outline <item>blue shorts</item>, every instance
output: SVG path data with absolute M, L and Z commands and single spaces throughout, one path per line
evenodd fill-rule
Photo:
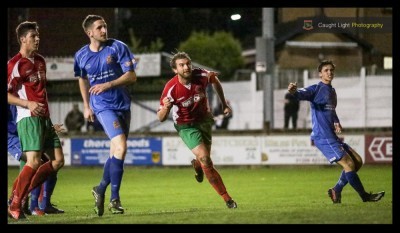
M 22 154 L 21 146 L 20 141 L 17 135 L 11 134 L 9 132 L 8 137 L 8 154 L 15 158 L 18 161 L 20 161 Z
M 130 111 L 119 111 L 109 110 L 106 110 L 99 112 L 96 116 L 110 140 L 116 136 L 120 135 L 121 134 L 125 134 L 126 138 L 128 138 L 129 131 L 130 127 L 131 113 Z
M 349 153 L 351 153 L 350 150 L 350 146 L 343 142 L 338 138 L 336 139 L 323 139 L 313 140 L 315 145 L 323 154 L 331 164 L 340 160 L 344 156 Z

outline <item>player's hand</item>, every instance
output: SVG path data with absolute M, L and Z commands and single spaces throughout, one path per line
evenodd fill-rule
M 171 109 L 173 100 L 172 99 L 171 97 L 165 97 L 163 100 L 163 108 L 168 110 Z
M 66 132 L 66 129 L 62 127 L 64 125 L 62 124 L 54 124 L 53 127 L 56 133 L 58 134 Z
M 223 110 L 225 118 L 226 117 L 227 117 L 231 116 L 232 112 L 232 110 L 227 104 Z
M 93 110 L 89 108 L 85 108 L 84 106 L 84 118 L 89 122 L 94 122 L 95 118 L 95 116 Z
M 97 95 L 111 88 L 111 84 L 110 82 L 106 82 L 106 83 L 97 84 L 91 87 L 90 86 L 89 92 L 90 94 Z
M 44 116 L 45 111 L 44 106 L 44 104 L 38 102 L 32 101 L 28 101 L 27 107 L 31 112 L 37 116 Z
M 334 123 L 335 131 L 336 133 L 340 134 L 342 131 L 342 127 L 340 123 Z
M 288 92 L 292 94 L 294 94 L 297 90 L 297 82 L 291 83 L 293 82 L 289 83 L 288 88 Z

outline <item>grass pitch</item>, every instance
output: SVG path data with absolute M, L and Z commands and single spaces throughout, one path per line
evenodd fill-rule
M 41 216 L 28 216 L 28 220 L 16 221 L 8 217 L 8 224 L 195 224 L 393 224 L 392 187 L 392 165 L 364 165 L 358 173 L 366 190 L 375 192 L 384 190 L 386 194 L 381 201 L 374 203 L 369 202 L 364 203 L 349 184 L 342 190 L 342 204 L 333 204 L 327 194 L 327 190 L 334 186 L 340 175 L 340 169 L 338 165 L 332 166 L 271 166 L 249 167 L 232 167 L 216 166 L 224 182 L 229 193 L 238 204 L 238 209 L 228 209 L 223 200 L 211 186 L 206 178 L 201 184 L 196 182 L 193 169 L 189 165 L 185 167 L 140 167 L 126 166 L 120 192 L 122 205 L 125 209 L 125 213 L 121 215 L 114 215 L 106 208 L 103 216 L 99 217 L 93 212 L 94 199 L 91 193 L 92 187 L 98 184 L 102 175 L 102 167 L 65 167 L 58 173 L 58 182 L 51 201 L 66 212 L 65 214 Z M 18 172 L 18 167 L 8 168 L 8 196 L 10 193 L 12 183 Z M 109 185 L 106 195 L 105 207 L 109 204 L 110 191 Z

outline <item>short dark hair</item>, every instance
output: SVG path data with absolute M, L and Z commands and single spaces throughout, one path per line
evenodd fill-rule
M 318 68 L 318 72 L 321 72 L 323 66 L 328 65 L 332 65 L 333 69 L 335 69 L 335 63 L 334 65 L 333 61 L 329 60 L 324 60 L 319 64 Z
M 20 45 L 21 45 L 20 38 L 26 36 L 30 30 L 38 31 L 39 30 L 39 26 L 38 26 L 37 22 L 34 22 L 26 21 L 19 24 L 16 29 L 17 40 Z
M 180 51 L 176 52 L 173 56 L 170 61 L 170 64 L 171 68 L 176 69 L 176 60 L 181 59 L 189 59 L 187 60 L 191 61 L 191 59 L 187 53 L 185 52 L 178 52 Z
M 82 26 L 85 32 L 95 21 L 99 20 L 103 20 L 104 22 L 104 18 L 102 16 L 96 15 L 87 15 L 85 19 L 83 21 Z

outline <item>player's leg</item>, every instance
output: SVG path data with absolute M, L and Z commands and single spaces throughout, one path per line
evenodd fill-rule
M 20 142 L 17 134 L 14 134 L 8 133 L 8 155 L 14 157 L 20 164 L 19 168 L 20 167 L 19 171 L 21 172 L 26 162 L 26 155 L 22 152 Z M 10 205 L 12 201 L 14 193 L 14 191 L 18 182 L 18 177 L 20 176 L 17 176 L 13 183 L 10 196 L 8 201 L 8 205 Z
M 121 205 L 120 197 L 119 193 L 121 185 L 124 169 L 123 171 L 123 167 L 127 149 L 127 137 L 129 133 L 129 130 L 131 114 L 130 111 L 104 111 L 98 114 L 98 119 L 111 141 L 110 146 L 110 154 L 111 156 L 109 168 L 109 174 L 111 186 L 111 194 L 110 199 L 109 210 L 114 214 L 121 214 L 125 212 Z M 116 124 L 120 127 L 115 127 Z
M 38 199 L 40 209 L 46 213 L 47 214 L 55 214 L 64 213 L 64 211 L 55 207 L 54 206 L 51 202 L 51 197 L 55 188 L 57 181 L 57 175 L 58 171 L 54 171 L 56 172 L 51 172 L 47 178 L 42 185 L 40 185 L 36 188 L 40 189 L 40 193 Z M 45 153 L 42 154 L 42 162 L 45 163 L 48 161 L 56 160 L 60 161 L 58 163 L 63 160 L 61 157 L 60 152 L 54 152 L 49 155 Z M 55 149 L 51 150 L 49 151 L 55 151 L 53 150 Z M 58 159 L 55 158 L 58 156 Z
M 14 196 L 8 210 L 9 215 L 15 219 L 25 218 L 21 208 L 22 202 L 29 192 L 28 190 L 30 186 L 32 180 L 37 170 L 40 165 L 41 150 L 41 146 L 43 142 L 42 131 L 40 125 L 41 118 L 26 117 L 20 120 L 17 125 L 17 129 L 19 134 L 19 138 L 21 146 L 21 149 L 25 154 L 27 158 L 27 162 L 18 176 L 18 180 L 14 192 Z
M 360 162 L 361 158 L 355 151 L 351 149 L 349 154 L 346 149 L 346 153 L 341 160 L 337 162 L 339 164 L 344 168 L 346 177 L 349 183 L 359 195 L 363 201 L 364 202 L 375 202 L 380 200 L 385 194 L 385 192 L 383 191 L 375 193 L 370 193 L 366 192 L 360 178 L 359 177 L 356 169 L 360 169 L 362 162 Z M 357 154 L 359 158 L 358 160 L 357 158 Z
M 203 168 L 202 170 L 201 164 L 198 159 L 193 159 L 191 162 L 193 169 L 194 167 L 195 173 L 195 178 L 197 182 L 201 183 L 203 181 L 204 175 Z
M 50 174 L 46 181 L 43 183 L 42 188 L 42 199 L 41 203 L 42 203 L 41 209 L 47 214 L 60 214 L 65 212 L 65 211 L 54 206 L 51 201 L 51 198 L 57 182 L 57 172 L 53 172 L 55 173 Z
M 191 149 L 196 158 L 200 163 L 203 171 L 206 177 L 211 185 L 216 191 L 224 200 L 229 208 L 237 208 L 237 204 L 233 201 L 231 197 L 228 193 L 222 179 L 220 175 L 214 166 L 210 156 L 212 135 L 211 134 L 212 127 L 213 123 L 213 119 L 210 117 L 203 122 L 199 123 L 192 127 L 186 127 L 180 128 L 177 126 L 178 133 L 187 146 Z
M 14 194 L 12 201 L 9 207 L 9 215 L 15 219 L 25 218 L 22 208 L 22 200 L 27 196 L 29 187 L 32 179 L 33 178 L 40 163 L 40 152 L 36 151 L 26 151 L 27 159 L 27 164 L 23 168 L 19 175 L 18 174 L 18 179 L 17 183 L 15 187 Z
M 35 188 L 43 183 L 48 177 L 48 176 L 54 172 L 56 172 L 64 166 L 64 156 L 60 140 L 54 129 L 50 118 L 40 118 L 35 121 L 40 121 L 36 124 L 46 127 L 43 129 L 42 127 L 42 134 L 45 136 L 41 138 L 45 141 L 40 145 L 41 147 L 40 152 L 44 152 L 49 156 L 50 160 L 42 164 L 38 169 L 30 184 L 29 191 L 33 190 Z M 42 153 L 40 153 L 40 160 L 42 156 Z
M 322 139 L 320 140 L 313 140 L 314 145 L 319 149 L 326 158 L 331 164 L 335 162 L 340 160 L 344 155 L 343 151 L 339 151 L 339 153 L 337 153 L 332 149 L 334 145 L 339 146 L 339 144 L 335 145 L 341 141 L 339 139 L 335 140 Z M 344 186 L 348 183 L 345 170 L 343 169 L 336 184 L 333 188 L 328 189 L 328 195 L 331 199 L 334 204 L 339 203 L 341 203 L 341 193 L 343 189 Z

